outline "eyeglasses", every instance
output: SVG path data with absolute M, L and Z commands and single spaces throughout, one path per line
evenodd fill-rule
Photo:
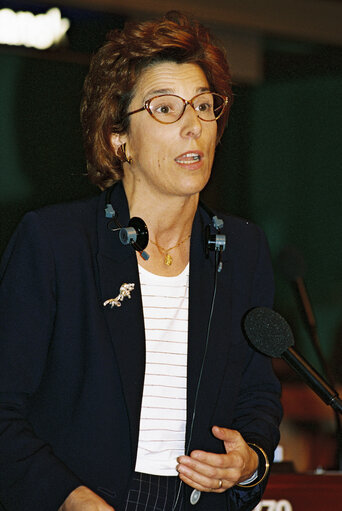
M 204 92 L 195 96 L 190 100 L 186 100 L 177 95 L 170 94 L 166 94 L 155 96 L 147 100 L 143 107 L 128 113 L 127 117 L 141 111 L 145 110 L 157 121 L 163 124 L 171 124 L 178 121 L 184 113 L 187 105 L 190 105 L 195 111 L 198 117 L 203 121 L 215 121 L 222 115 L 228 104 L 229 98 L 213 92 Z

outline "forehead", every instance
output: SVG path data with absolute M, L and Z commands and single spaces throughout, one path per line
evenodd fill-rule
M 209 89 L 208 81 L 203 71 L 200 66 L 194 63 L 184 63 L 180 64 L 173 62 L 164 62 L 156 64 L 145 69 L 139 77 L 135 90 L 134 99 L 145 100 L 154 95 L 169 93 L 173 94 L 184 95 L 185 99 L 189 99 L 196 94 Z

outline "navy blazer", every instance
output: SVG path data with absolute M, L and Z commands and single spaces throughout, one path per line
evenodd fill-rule
M 0 304 L 0 500 L 6 511 L 56 511 L 70 492 L 79 485 L 87 485 L 119 511 L 135 464 L 145 363 L 144 323 L 136 253 L 132 247 L 122 245 L 116 233 L 110 230 L 104 213 L 106 196 L 102 194 L 91 199 L 44 208 L 26 215 L 13 236 L 3 258 L 1 269 Z M 211 426 L 216 425 L 239 430 L 246 440 L 262 446 L 271 459 L 279 438 L 278 427 L 281 415 L 279 384 L 273 373 L 270 360 L 252 349 L 243 336 L 241 323 L 246 311 L 255 306 L 271 306 L 273 297 L 273 280 L 268 249 L 262 231 L 251 223 L 224 215 L 224 231 L 227 236 L 227 248 L 223 255 L 223 270 L 219 274 L 208 347 L 197 403 L 190 448 L 224 453 L 224 445 L 211 434 Z M 206 258 L 204 248 L 204 228 L 211 220 L 200 206 L 195 216 L 191 239 L 189 309 L 187 416 L 187 444 L 194 408 L 195 394 L 204 352 L 215 275 L 213 254 Z M 261 484 L 252 489 L 233 488 L 222 494 L 204 493 L 195 508 L 199 511 L 250 510 L 258 503 L 265 485 Z M 129 218 L 127 201 L 121 184 L 116 184 L 112 194 L 112 203 L 122 225 L 127 225 Z M 122 283 L 135 283 L 135 288 L 119 307 L 104 307 L 105 300 L 116 297 Z M 185 485 L 186 509 L 195 509 L 188 501 L 192 489 Z

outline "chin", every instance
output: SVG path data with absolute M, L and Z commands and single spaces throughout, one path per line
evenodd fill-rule
M 191 196 L 199 194 L 204 188 L 206 185 L 208 181 L 206 181 L 199 184 L 198 182 L 195 186 L 194 184 L 190 185 L 184 185 L 184 187 L 182 187 L 182 195 L 187 196 Z
M 187 181 L 184 185 L 184 190 L 189 190 L 190 194 L 195 194 L 201 192 L 207 184 L 210 178 L 210 174 L 204 177 L 203 175 L 197 177 L 197 178 L 186 180 Z

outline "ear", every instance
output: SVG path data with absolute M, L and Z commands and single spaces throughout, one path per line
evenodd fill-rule
M 120 147 L 127 142 L 127 136 L 126 134 L 112 133 L 110 137 L 110 142 L 112 147 L 115 154 L 116 155 L 118 155 L 118 152 L 117 152 Z

